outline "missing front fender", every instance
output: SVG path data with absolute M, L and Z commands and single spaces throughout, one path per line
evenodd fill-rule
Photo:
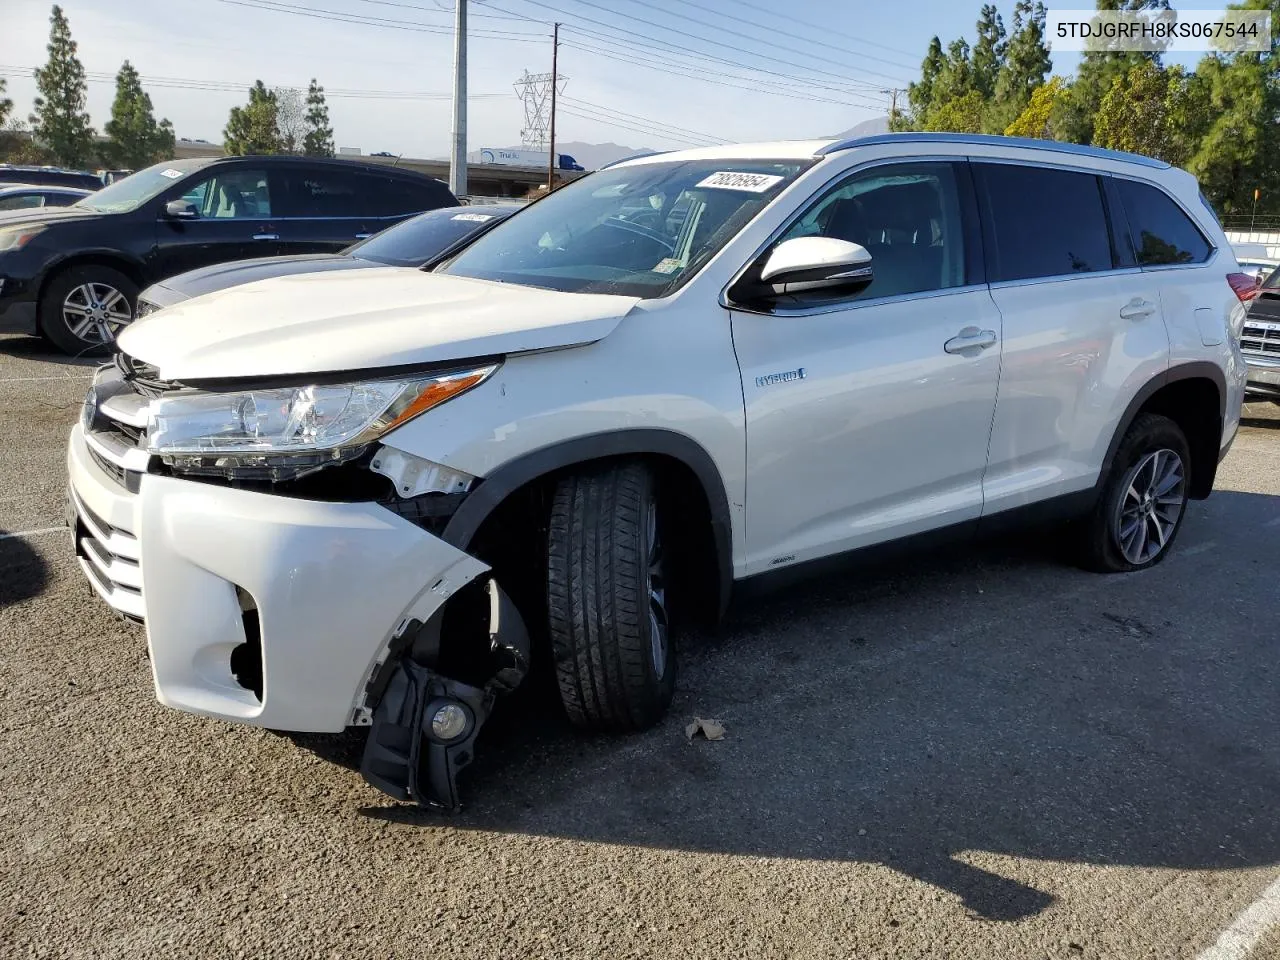
M 395 663 L 372 718 L 372 723 L 360 770 L 366 781 L 394 798 L 454 812 L 461 808 L 457 784 L 458 773 L 473 760 L 475 739 L 499 696 L 516 688 L 528 670 L 530 645 L 527 630 L 516 608 L 494 580 L 486 584 L 489 600 L 489 660 L 492 673 L 482 688 L 437 673 L 438 644 L 410 647 Z M 438 611 L 432 619 L 437 624 L 444 611 Z

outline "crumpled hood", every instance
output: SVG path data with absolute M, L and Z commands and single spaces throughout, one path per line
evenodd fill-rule
M 423 272 L 417 268 L 386 267 L 361 270 L 281 276 L 222 290 L 169 307 L 129 326 L 118 340 L 122 352 L 158 367 L 162 379 L 190 381 L 366 370 L 576 345 L 598 340 L 609 334 L 638 300 L 634 297 L 567 293 Z

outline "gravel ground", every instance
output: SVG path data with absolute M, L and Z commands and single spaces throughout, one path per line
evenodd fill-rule
M 163 710 L 153 699 L 142 631 L 114 619 L 84 584 L 63 531 L 0 540 L 0 957 L 522 957 L 1195 958 L 1280 872 L 1277 655 L 1280 651 L 1280 408 L 1255 407 L 1207 502 L 1194 504 L 1169 562 L 1139 575 L 1099 578 L 1062 564 L 1051 534 L 836 574 L 739 605 L 721 632 L 686 643 L 678 698 L 668 722 L 642 735 L 611 739 L 574 735 L 537 684 L 496 717 L 464 782 L 467 811 L 449 819 L 388 802 L 355 772 L 358 738 L 283 736 Z M 63 443 L 86 386 L 87 369 L 44 354 L 34 339 L 0 338 L 0 536 L 62 523 Z M 686 743 L 681 728 L 694 714 L 721 719 L 725 741 Z M 1252 956 L 1280 957 L 1274 933 Z

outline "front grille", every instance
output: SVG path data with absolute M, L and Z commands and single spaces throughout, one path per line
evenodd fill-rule
M 1241 348 L 1244 353 L 1273 357 L 1280 359 L 1280 324 L 1269 324 L 1263 325 L 1246 319 L 1243 329 L 1241 340 Z
M 126 486 L 126 470 L 106 458 L 95 448 L 91 446 L 88 449 L 91 457 L 97 466 L 121 486 Z

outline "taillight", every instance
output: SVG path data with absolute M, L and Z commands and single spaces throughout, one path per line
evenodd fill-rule
M 1231 273 L 1226 276 L 1227 281 L 1241 303 L 1247 303 L 1257 296 L 1259 284 L 1257 278 L 1244 273 Z

